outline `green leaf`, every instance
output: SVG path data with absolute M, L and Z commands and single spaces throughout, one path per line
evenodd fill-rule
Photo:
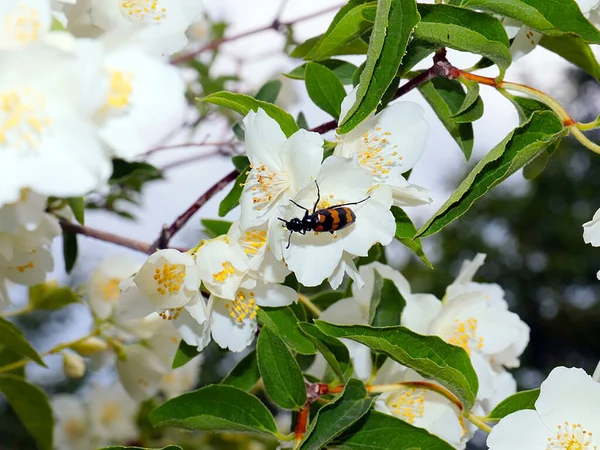
M 419 90 L 425 99 L 430 105 L 448 131 L 459 146 L 464 154 L 467 160 L 470 158 L 473 147 L 473 129 L 471 123 L 460 123 L 452 118 L 460 109 L 466 97 L 463 89 L 460 83 L 455 80 L 450 80 L 443 78 L 437 78 L 420 86 Z
M 148 163 L 140 162 L 130 162 L 116 158 L 112 160 L 113 166 L 113 171 L 109 183 L 121 185 L 125 184 L 132 188 L 136 187 L 139 188 L 146 182 L 163 178 L 162 172 L 157 168 Z
M 462 0 L 460 3 L 462 7 L 488 11 L 512 18 L 546 35 L 558 36 L 566 34 L 579 36 L 591 43 L 600 44 L 600 33 L 583 15 L 576 1 L 570 0 Z
M 334 119 L 338 120 L 340 113 L 340 107 L 346 93 L 342 84 L 331 70 L 324 66 L 316 63 L 308 62 L 305 74 L 305 81 L 308 94 L 316 106 L 331 115 Z
M 241 195 L 243 191 L 243 186 L 248 176 L 246 172 L 251 168 L 248 166 L 245 170 L 241 171 L 234 183 L 230 191 L 221 202 L 219 205 L 218 214 L 220 217 L 224 217 L 228 213 L 238 206 Z
M 339 450 L 454 450 L 452 446 L 423 428 L 416 427 L 398 418 L 372 410 L 368 415 L 351 428 L 338 440 L 334 441 L 335 448 Z
M 439 49 L 441 47 L 436 44 L 418 39 L 413 38 L 408 45 L 407 49 L 397 74 L 398 77 L 404 77 L 414 66 Z
M 233 432 L 259 433 L 277 435 L 277 429 L 273 416 L 261 401 L 254 396 L 236 387 L 221 385 L 212 385 L 187 393 L 166 402 L 149 413 L 149 421 L 154 427 L 165 426 L 195 430 Z
M 370 305 L 369 318 L 370 325 L 374 327 L 382 327 L 400 325 L 401 314 L 406 305 L 406 301 L 395 285 L 393 281 L 383 277 L 375 269 L 374 274 L 374 282 Z
M 221 382 L 221 384 L 233 386 L 243 390 L 248 391 L 254 387 L 260 378 L 260 374 L 257 361 L 257 355 L 255 350 L 253 350 L 244 357 Z
M 454 122 L 459 123 L 470 123 L 476 121 L 481 118 L 484 112 L 484 105 L 482 99 L 478 96 L 473 104 L 460 114 L 455 115 L 453 118 Z
M 369 264 L 372 262 L 379 262 L 383 264 L 387 264 L 387 260 L 385 252 L 385 247 L 380 244 L 374 244 L 369 250 L 367 256 L 356 258 L 355 263 L 356 267 L 360 267 L 360 266 Z
M 417 232 L 416 228 L 406 213 L 400 208 L 396 206 L 392 206 L 391 211 L 394 216 L 396 224 L 396 229 L 395 236 L 398 240 L 412 251 L 416 255 L 431 269 L 433 269 L 432 265 L 429 261 L 422 248 L 421 240 L 415 237 Z
M 543 173 L 546 167 L 549 160 L 549 155 L 547 151 L 541 153 L 528 164 L 523 168 L 523 175 L 525 179 L 531 180 L 536 178 Z
M 57 287 L 47 283 L 29 287 L 29 300 L 30 304 L 34 309 L 57 310 L 62 308 L 67 305 L 80 302 L 80 296 L 68 286 Z
M 326 309 L 333 304 L 340 300 L 348 297 L 345 292 L 337 291 L 327 291 L 318 294 L 311 298 L 311 302 L 320 309 L 322 310 Z
M 415 25 L 419 22 L 419 15 L 416 8 L 415 0 L 378 0 L 377 14 L 372 34 L 370 40 L 366 63 L 360 77 L 359 87 L 356 94 L 356 101 L 345 116 L 340 125 L 340 133 L 347 133 L 359 124 L 375 110 L 387 89 L 396 75 Z
M 565 35 L 563 36 L 543 36 L 540 41 L 540 45 L 553 52 L 585 71 L 600 82 L 600 66 L 591 48 L 583 39 L 572 36 Z
M 479 83 L 472 81 L 462 76 L 457 79 L 467 88 L 467 93 L 460 108 L 454 115 L 454 117 L 459 116 L 466 112 L 479 98 Z
M 198 351 L 196 346 L 192 346 L 188 344 L 183 340 L 181 340 L 172 364 L 172 368 L 175 369 L 183 366 L 200 354 Z
M 350 339 L 366 345 L 376 352 L 383 353 L 401 364 L 413 369 L 423 377 L 435 380 L 458 396 L 467 410 L 472 407 L 478 390 L 478 380 L 467 352 L 462 348 L 445 342 L 437 336 L 422 336 L 402 326 L 380 328 L 358 325 L 341 326 L 328 323 L 319 320 L 314 323 L 325 333 L 338 338 Z
M 306 404 L 306 389 L 301 370 L 297 362 L 291 354 L 282 339 L 268 327 L 262 327 L 257 343 L 258 366 L 264 383 L 266 393 L 277 405 L 285 409 L 300 409 Z
M 356 70 L 356 66 L 353 64 L 343 60 L 335 59 L 327 59 L 318 62 L 332 71 L 343 85 L 347 85 L 352 84 L 352 76 Z M 304 81 L 307 62 L 284 75 L 290 78 Z
M 6 348 L 2 345 L 0 345 L 0 367 L 3 366 L 14 363 L 21 360 L 23 358 L 22 355 L 17 352 L 12 351 Z M 16 376 L 23 378 L 25 377 L 25 366 L 21 366 L 12 370 L 3 372 L 4 374 L 8 374 Z
M 280 91 L 283 83 L 279 80 L 271 80 L 266 83 L 262 86 L 254 97 L 255 99 L 266 102 L 274 104 Z
M 52 410 L 45 393 L 39 388 L 29 383 L 23 379 L 17 376 L 5 374 L 0 374 L 0 390 L 4 395 L 8 403 L 29 433 L 34 439 L 41 450 L 52 450 L 53 446 L 53 434 L 54 422 Z
M 513 104 L 517 110 L 519 117 L 521 125 L 528 121 L 531 115 L 536 111 L 550 111 L 547 105 L 537 100 L 525 97 L 515 96 L 510 94 L 507 96 Z
M 421 16 L 421 22 L 415 29 L 415 37 L 438 45 L 452 48 L 458 50 L 481 55 L 490 59 L 499 67 L 501 78 L 511 62 L 508 37 L 502 23 L 491 15 L 449 5 L 439 4 L 419 4 L 418 10 Z
M 312 324 L 306 323 L 300 323 L 299 326 L 301 331 L 314 343 L 316 347 L 323 356 L 333 371 L 340 382 L 344 383 L 347 378 L 351 376 L 353 372 L 353 368 L 348 349 L 341 341 L 322 332 L 319 328 Z
M 0 344 L 3 348 L 28 358 L 35 362 L 42 367 L 47 367 L 39 354 L 29 343 L 25 338 L 20 330 L 12 323 L 7 320 L 0 317 Z
M 312 342 L 301 333 L 299 329 L 299 319 L 290 306 L 285 307 L 269 308 L 264 307 L 259 309 L 258 316 L 259 321 L 265 325 L 269 326 L 272 330 L 276 332 L 286 345 L 301 354 L 315 354 L 316 350 Z
M 207 219 L 202 219 L 201 222 L 207 234 L 212 238 L 227 234 L 232 224 L 230 221 L 219 220 Z
M 168 445 L 168 446 L 160 448 L 161 449 L 155 448 L 156 449 L 143 447 L 115 446 L 103 447 L 103 448 L 99 450 L 182 450 L 182 448 L 178 446 L 174 445 Z
M 512 413 L 520 410 L 529 409 L 535 409 L 535 405 L 540 393 L 540 388 L 536 389 L 519 392 L 507 398 L 497 405 L 488 416 L 489 419 L 494 420 L 499 420 Z
M 248 166 L 250 165 L 250 162 L 248 157 L 244 155 L 234 155 L 231 160 L 234 166 L 238 172 L 243 172 L 247 170 L 248 170 Z
M 320 409 L 310 425 L 303 440 L 297 450 L 318 450 L 323 448 L 337 436 L 339 435 L 364 416 L 370 409 L 374 399 L 368 397 L 366 389 L 363 383 L 356 379 L 350 379 L 342 393 L 329 403 Z
M 67 199 L 67 202 L 73 212 L 75 218 L 80 224 L 84 225 L 85 207 L 85 202 L 84 197 L 72 197 Z
M 201 99 L 201 101 L 214 104 L 232 109 L 244 116 L 245 116 L 251 111 L 255 111 L 261 108 L 273 119 L 279 124 L 285 135 L 289 137 L 299 129 L 293 117 L 288 113 L 277 106 L 270 103 L 258 100 L 250 96 L 242 94 L 223 91 L 212 94 Z
M 536 111 L 531 116 L 528 122 L 513 131 L 484 157 L 472 170 L 446 202 L 419 231 L 417 236 L 428 236 L 436 233 L 465 213 L 478 199 L 495 186 L 543 152 L 552 144 L 567 134 L 567 130 L 555 114 L 549 111 Z
M 77 234 L 69 232 L 63 230 L 63 255 L 66 273 L 70 274 L 76 262 L 78 253 L 78 245 Z

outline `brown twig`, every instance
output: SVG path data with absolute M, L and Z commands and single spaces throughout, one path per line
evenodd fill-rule
M 164 150 L 170 150 L 183 148 L 190 147 L 232 147 L 235 143 L 232 141 L 227 141 L 225 142 L 190 142 L 178 144 L 158 146 L 151 149 L 146 152 L 143 156 L 147 156 Z
M 83 235 L 86 236 L 103 241 L 108 242 L 125 247 L 148 254 L 151 253 L 149 244 L 117 235 L 67 221 L 63 219 L 60 219 L 60 225 L 65 232 Z
M 221 44 L 241 39 L 262 32 L 270 30 L 277 30 L 282 26 L 288 26 L 315 18 L 327 13 L 340 9 L 342 5 L 337 5 L 298 18 L 287 22 L 280 22 L 277 17 L 271 24 L 254 29 L 238 34 L 217 39 L 209 43 L 194 51 L 171 58 L 171 64 L 181 64 L 193 59 L 201 53 L 218 48 Z

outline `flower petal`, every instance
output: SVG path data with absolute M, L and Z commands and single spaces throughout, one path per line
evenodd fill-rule
M 233 352 L 238 352 L 242 351 L 252 343 L 255 335 L 257 326 L 256 321 L 248 319 L 238 322 L 231 317 L 225 306 L 227 301 L 219 298 L 214 298 L 210 319 L 212 339 L 222 348 L 226 348 Z
M 583 224 L 583 238 L 585 243 L 590 244 L 595 247 L 600 246 L 600 209 L 598 209 L 594 215 L 592 220 Z
M 492 430 L 487 440 L 488 450 L 546 450 L 548 442 L 547 440 L 551 433 L 549 429 L 544 425 L 537 412 L 533 410 L 521 410 L 507 416 L 500 421 Z

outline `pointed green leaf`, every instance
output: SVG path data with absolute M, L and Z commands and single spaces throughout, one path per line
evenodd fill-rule
M 439 49 L 441 46 L 433 43 L 414 38 L 410 42 L 407 47 L 406 53 L 403 58 L 397 74 L 398 77 L 402 77 L 409 73 L 413 68 L 417 64 Z
M 416 228 L 406 213 L 400 208 L 396 206 L 392 206 L 391 211 L 394 216 L 396 224 L 396 229 L 395 236 L 398 240 L 412 251 L 416 255 L 431 269 L 433 269 L 432 265 L 429 261 L 423 250 L 421 240 L 415 237 L 417 232 Z
M 355 102 L 341 122 L 340 127 L 340 133 L 347 133 L 353 129 L 373 112 L 377 107 L 391 82 L 395 77 L 416 24 L 419 23 L 419 15 L 416 8 L 415 0 L 377 0 L 377 13 L 372 34 L 369 43 L 369 47 L 365 67 L 361 74 Z
M 467 93 L 459 110 L 455 113 L 453 117 L 459 116 L 467 111 L 479 98 L 479 83 L 468 79 L 461 76 L 457 79 L 467 88 Z
M 238 172 L 243 172 L 248 169 L 250 162 L 248 157 L 244 155 L 236 155 L 231 158 L 231 159 L 234 166 Z
M 356 379 L 350 379 L 342 393 L 329 403 L 320 409 L 310 425 L 303 440 L 297 450 L 318 450 L 326 447 L 326 445 L 360 419 L 369 411 L 375 398 L 369 398 L 365 387 L 363 383 Z
M 277 434 L 276 424 L 272 415 L 263 403 L 256 397 L 240 389 L 231 386 L 217 385 L 212 385 L 187 393 L 166 402 L 149 413 L 149 421 L 154 427 L 165 426 L 195 430 L 214 431 Z
M 486 155 L 472 170 L 446 202 L 419 231 L 417 236 L 428 236 L 436 233 L 468 211 L 471 206 L 488 191 L 538 156 L 552 144 L 567 134 L 567 130 L 555 114 L 549 111 L 536 111 L 530 117 L 529 121 L 512 132 Z
M 53 414 L 49 403 L 45 393 L 40 389 L 17 376 L 5 374 L 0 374 L 0 391 L 5 397 L 8 403 L 19 418 L 24 427 L 34 439 L 41 450 L 53 450 L 53 435 L 54 423 Z
M 491 420 L 499 420 L 512 413 L 520 410 L 529 409 L 535 409 L 535 405 L 540 393 L 540 388 L 536 389 L 519 392 L 507 398 L 497 405 L 487 417 Z
M 78 245 L 77 234 L 69 232 L 63 230 L 62 238 L 63 242 L 63 254 L 65 270 L 68 275 L 72 270 L 76 262 L 78 254 Z
M 564 58 L 586 72 L 598 81 L 600 81 L 600 66 L 590 46 L 583 39 L 572 36 L 565 35 L 563 36 L 544 36 L 540 41 L 540 45 Z
M 536 178 L 543 173 L 546 167 L 549 160 L 549 155 L 547 151 L 543 152 L 523 168 L 523 175 L 525 179 L 531 180 Z
M 354 426 L 346 433 L 333 443 L 338 450 L 453 450 L 454 447 L 426 430 L 412 425 L 395 417 L 375 411 L 371 412 Z
M 266 83 L 262 86 L 254 97 L 255 99 L 266 102 L 274 104 L 277 98 L 282 86 L 282 82 L 279 80 L 271 80 Z
M 333 371 L 340 382 L 344 383 L 347 378 L 353 374 L 353 368 L 348 349 L 341 341 L 322 332 L 319 328 L 312 324 L 306 323 L 300 323 L 299 326 L 301 331 L 314 343 L 316 347 L 323 356 Z
M 322 310 L 326 309 L 333 304 L 340 300 L 348 297 L 345 292 L 335 291 L 328 291 L 318 294 L 311 298 L 311 302 L 320 309 Z
M 421 22 L 415 29 L 415 37 L 432 43 L 462 51 L 478 54 L 487 57 L 499 66 L 501 78 L 511 62 L 508 37 L 502 23 L 491 15 L 449 5 L 439 4 L 419 4 L 419 12 L 421 16 Z
M 290 305 L 285 307 L 269 308 L 265 307 L 259 309 L 258 318 L 260 322 L 272 328 L 287 345 L 295 351 L 302 354 L 315 354 L 316 350 L 312 342 L 303 335 L 299 329 L 299 319 Z
M 476 121 L 481 118 L 484 112 L 484 105 L 482 100 L 480 96 L 478 96 L 473 104 L 467 108 L 464 112 L 456 115 L 452 118 L 454 122 L 459 123 L 471 123 Z
M 23 358 L 22 355 L 16 352 L 9 350 L 0 344 L 0 367 L 3 366 L 14 363 L 21 360 Z M 8 374 L 23 378 L 25 377 L 25 366 L 21 366 L 12 370 L 3 372 L 4 374 Z
M 257 355 L 255 350 L 253 350 L 244 357 L 223 380 L 220 384 L 233 386 L 243 390 L 248 391 L 254 387 L 260 378 L 260 374 L 257 361 Z
M 229 108 L 234 110 L 245 117 L 251 111 L 255 111 L 261 108 L 273 119 L 279 124 L 285 135 L 289 137 L 299 129 L 293 117 L 288 113 L 277 106 L 267 102 L 259 100 L 247 95 L 236 93 L 222 91 L 210 95 L 200 99 L 201 101 Z
M 316 106 L 328 113 L 336 120 L 339 118 L 341 104 L 346 95 L 345 89 L 334 73 L 326 67 L 316 63 L 308 62 L 305 73 L 305 81 L 308 94 Z
M 85 202 L 84 197 L 72 197 L 67 199 L 67 202 L 73 212 L 75 218 L 80 224 L 84 225 L 85 207 Z
M 183 340 L 181 340 L 172 364 L 172 368 L 175 369 L 183 366 L 200 354 L 198 351 L 196 346 L 192 346 L 188 344 Z
M 356 70 L 357 67 L 352 63 L 338 59 L 326 59 L 318 62 L 332 71 L 343 85 L 352 84 L 352 76 Z M 304 81 L 307 62 L 284 75 L 290 78 Z
M 218 214 L 220 217 L 224 217 L 228 213 L 238 206 L 241 195 L 243 191 L 243 186 L 248 176 L 246 172 L 250 170 L 249 166 L 244 170 L 240 172 L 240 173 L 234 182 L 232 187 L 230 191 L 221 202 L 219 205 Z
M 279 406 L 285 409 L 300 409 L 306 404 L 306 388 L 300 367 L 280 337 L 268 327 L 263 327 L 260 332 L 257 344 L 258 365 L 264 384 L 266 392 L 271 399 Z
M 227 234 L 232 224 L 230 221 L 219 220 L 207 219 L 202 219 L 201 222 L 206 232 L 210 238 L 214 238 L 222 235 Z
M 29 297 L 31 306 L 35 309 L 56 310 L 60 309 L 67 305 L 80 302 L 80 296 L 68 286 L 58 287 L 47 284 L 40 284 L 42 285 L 31 286 L 29 289 Z
M 366 345 L 376 352 L 383 353 L 401 364 L 413 369 L 424 377 L 435 380 L 458 396 L 467 410 L 472 407 L 478 390 L 478 381 L 477 376 L 471 364 L 470 357 L 463 348 L 447 343 L 437 336 L 422 336 L 402 326 L 378 328 L 358 325 L 342 326 L 332 324 L 318 320 L 314 323 L 325 333 L 338 338 L 350 339 Z
M 393 281 L 383 277 L 375 269 L 374 274 L 374 282 L 370 305 L 369 318 L 369 323 L 374 327 L 383 327 L 400 325 L 401 314 L 406 305 L 406 301 L 395 285 Z
M 29 343 L 25 338 L 20 330 L 12 323 L 7 320 L 0 317 L 0 344 L 3 348 L 15 353 L 22 355 L 22 356 L 30 359 L 43 367 L 47 367 L 39 354 Z

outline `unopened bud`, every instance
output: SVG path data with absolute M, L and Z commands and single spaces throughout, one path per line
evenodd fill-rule
M 81 356 L 88 357 L 101 352 L 106 351 L 109 347 L 107 343 L 103 340 L 97 337 L 92 336 L 87 338 L 72 345 L 69 347 L 81 355 Z
M 70 378 L 81 378 L 85 373 L 85 362 L 82 357 L 74 353 L 70 352 L 63 352 L 63 369 L 65 374 Z

